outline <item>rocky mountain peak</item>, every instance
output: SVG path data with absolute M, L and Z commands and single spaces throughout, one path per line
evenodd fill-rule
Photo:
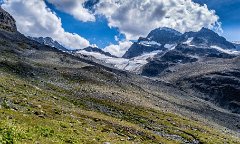
M 0 29 L 3 30 L 11 32 L 15 32 L 17 31 L 16 22 L 15 20 L 10 14 L 0 7 Z
M 117 58 L 117 57 L 113 55 L 108 52 L 106 52 L 101 49 L 97 47 L 90 46 L 88 47 L 87 47 L 81 50 L 76 50 L 75 53 L 81 53 L 82 50 L 88 52 L 98 53 L 109 57 Z
M 200 36 L 205 37 L 203 36 L 208 37 L 220 37 L 218 34 L 211 30 L 207 28 L 203 27 L 200 31 L 197 32 L 197 35 Z
M 173 29 L 165 27 L 160 27 L 162 28 L 158 28 L 153 30 L 148 34 L 147 38 L 151 40 L 151 41 L 155 41 L 162 44 L 170 43 L 174 43 L 178 42 L 182 34 L 179 32 Z
M 203 45 L 207 47 L 216 46 L 220 47 L 224 49 L 236 49 L 236 47 L 230 42 L 229 42 L 223 37 L 211 30 L 207 28 L 202 28 L 200 31 L 196 32 L 186 32 L 183 36 L 183 38 L 187 39 L 188 38 L 193 38 L 192 42 L 191 43 L 195 45 Z

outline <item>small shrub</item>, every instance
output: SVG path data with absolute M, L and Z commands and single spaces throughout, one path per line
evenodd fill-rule
M 14 142 L 14 136 L 15 138 L 14 134 L 13 129 L 7 129 L 3 128 L 5 129 L 0 129 L 0 143 L 3 144 L 13 144 Z
M 54 135 L 54 130 L 53 130 L 49 128 L 39 127 L 38 130 L 40 132 L 41 136 L 46 137 L 50 137 Z

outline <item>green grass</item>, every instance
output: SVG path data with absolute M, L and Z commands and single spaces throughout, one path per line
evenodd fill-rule
M 116 143 L 127 142 L 127 137 L 125 135 L 129 136 L 132 141 L 150 143 L 148 142 L 167 141 L 163 138 L 160 138 L 140 127 L 131 123 L 125 121 L 121 121 L 112 117 L 100 113 L 84 110 L 86 109 L 76 108 L 74 105 L 67 101 L 62 99 L 61 96 L 55 94 L 47 90 L 45 91 L 28 83 L 10 75 L 0 76 L 0 89 L 1 93 L 0 98 L 5 103 L 2 103 L 2 109 L 0 109 L 0 117 L 1 121 L 0 125 L 1 131 L 0 133 L 1 137 L 0 141 L 3 143 L 10 143 L 14 142 L 31 143 L 32 141 L 44 143 L 100 143 L 108 141 Z M 119 130 L 126 134 L 124 135 L 119 135 Z

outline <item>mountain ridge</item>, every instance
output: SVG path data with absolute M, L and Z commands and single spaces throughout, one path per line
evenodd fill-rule
M 41 44 L 47 45 L 53 47 L 54 47 L 62 51 L 66 52 L 70 51 L 67 49 L 58 42 L 54 40 L 50 37 L 44 37 L 46 38 L 42 37 L 32 37 L 28 36 L 28 38 L 35 41 L 40 43 Z
M 91 52 L 89 53 L 93 52 L 105 55 L 105 56 L 114 57 L 112 58 L 117 58 L 117 57 L 113 55 L 108 52 L 106 52 L 101 49 L 97 47 L 94 47 L 90 46 L 83 49 L 79 50 L 73 50 L 72 53 L 81 53 L 81 51 Z
M 197 32 L 187 32 L 183 34 L 173 29 L 163 27 L 165 28 L 158 28 L 150 32 L 146 38 L 139 38 L 139 40 L 133 44 L 123 56 L 123 58 L 132 58 L 139 55 L 143 54 L 145 52 L 150 52 L 154 50 L 163 50 L 164 52 L 168 48 L 164 45 L 175 45 L 182 44 L 187 42 L 189 44 L 204 46 L 208 47 L 215 46 L 215 45 L 220 47 L 224 49 L 236 49 L 236 47 L 232 43 L 227 41 L 225 38 L 220 36 L 216 33 L 209 29 L 205 28 L 203 28 Z M 147 43 L 147 42 L 151 44 L 142 46 L 143 42 Z

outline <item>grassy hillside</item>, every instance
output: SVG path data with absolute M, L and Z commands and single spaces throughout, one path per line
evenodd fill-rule
M 4 72 L 1 67 L 0 84 L 0 100 L 1 104 L 0 115 L 1 119 L 0 124 L 0 143 L 18 143 L 16 142 L 28 143 L 36 142 L 43 143 L 101 143 L 105 142 L 118 143 L 174 143 L 187 142 L 216 143 L 237 143 L 237 139 L 235 139 L 229 135 L 223 134 L 199 122 L 191 120 L 178 116 L 172 114 L 127 104 L 121 104 L 108 101 L 87 98 L 75 100 L 70 98 L 71 96 L 69 92 L 61 90 L 60 94 L 57 86 L 45 87 L 38 87 L 36 81 L 30 82 L 16 75 Z

